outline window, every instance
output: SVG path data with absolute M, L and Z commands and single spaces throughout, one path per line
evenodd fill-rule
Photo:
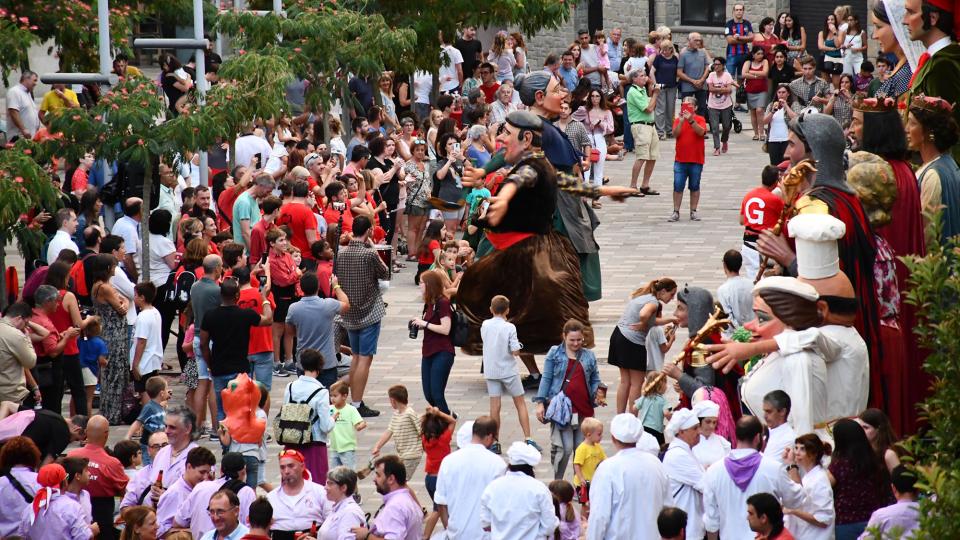
M 682 0 L 681 5 L 681 25 L 686 26 L 708 26 L 721 27 L 725 25 L 726 21 L 726 4 L 725 0 Z

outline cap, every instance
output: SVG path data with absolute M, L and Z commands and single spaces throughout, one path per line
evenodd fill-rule
M 693 411 L 698 418 L 715 418 L 719 417 L 720 408 L 718 404 L 712 401 L 704 399 L 696 403 L 693 407 Z
M 674 411 L 668 424 L 666 427 L 666 433 L 675 436 L 679 431 L 691 428 L 699 425 L 699 418 L 689 409 L 684 408 Z
M 764 278 L 753 287 L 753 294 L 756 295 L 763 290 L 774 290 L 784 292 L 811 301 L 818 301 L 819 295 L 813 286 L 799 281 L 794 277 L 773 276 Z
M 246 465 L 243 455 L 237 452 L 226 452 L 221 459 L 221 470 L 224 476 L 234 476 L 241 471 L 245 469 Z
M 623 443 L 630 444 L 637 443 L 644 432 L 641 422 L 636 416 L 626 413 L 622 413 L 615 416 L 612 420 L 610 426 L 610 433 L 614 438 Z
M 510 113 L 506 116 L 505 121 L 512 126 L 520 129 L 531 130 L 541 132 L 543 128 L 543 121 L 536 115 L 527 111 L 515 111 Z
M 798 276 L 808 279 L 820 279 L 830 277 L 840 272 L 838 240 L 844 236 L 846 229 L 844 222 L 828 214 L 801 214 L 791 219 L 788 223 L 789 236 L 796 239 L 796 251 Z
M 456 443 L 458 448 L 462 448 L 471 443 L 472 441 L 472 432 L 475 421 L 467 421 L 456 431 Z
M 507 452 L 508 460 L 509 464 L 514 465 L 524 465 L 535 466 L 541 461 L 541 454 L 531 445 L 524 442 L 517 441 L 512 443 Z
M 641 429 L 641 435 L 639 439 L 636 443 L 636 448 L 659 458 L 660 445 L 655 437 L 649 433 Z

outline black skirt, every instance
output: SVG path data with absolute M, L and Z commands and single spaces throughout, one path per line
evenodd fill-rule
M 639 345 L 631 341 L 624 336 L 618 328 L 615 328 L 611 336 L 608 355 L 608 363 L 619 368 L 642 371 L 648 371 L 646 349 L 644 345 Z
M 299 299 L 296 296 L 296 286 L 293 284 L 286 286 L 273 285 L 271 289 L 273 293 L 276 306 L 273 313 L 273 320 L 276 324 L 285 322 L 289 307 Z

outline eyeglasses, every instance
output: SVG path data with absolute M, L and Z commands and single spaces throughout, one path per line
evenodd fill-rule
M 426 144 L 426 142 L 424 139 L 416 138 L 418 139 L 414 139 L 413 143 L 418 145 L 422 144 Z
M 236 505 L 226 509 L 212 509 L 208 508 L 207 511 L 210 516 L 222 517 L 228 513 L 233 511 L 237 509 Z
M 152 444 L 148 445 L 148 448 L 154 450 L 159 450 L 169 445 L 169 443 L 162 443 L 158 444 Z

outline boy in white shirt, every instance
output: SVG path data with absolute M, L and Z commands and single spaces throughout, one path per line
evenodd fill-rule
M 506 320 L 509 313 L 509 299 L 501 294 L 492 298 L 490 308 L 493 317 L 484 321 L 481 327 L 481 336 L 483 344 L 483 368 L 490 400 L 490 415 L 497 424 L 497 435 L 490 450 L 497 454 L 501 454 L 501 447 L 498 439 L 500 423 L 501 396 L 505 393 L 511 396 L 516 407 L 521 427 L 527 443 L 541 451 L 541 449 L 531 437 L 529 418 L 524 397 L 524 391 L 515 360 L 519 355 L 523 345 L 518 341 L 516 326 Z
M 130 354 L 131 366 L 135 389 L 140 395 L 141 404 L 146 405 L 150 398 L 146 391 L 146 381 L 159 374 L 163 353 L 161 338 L 161 316 L 159 312 L 152 304 L 155 298 L 157 290 L 155 285 L 150 282 L 144 282 L 136 285 L 134 291 L 134 301 L 138 311 L 133 333 L 133 339 Z

